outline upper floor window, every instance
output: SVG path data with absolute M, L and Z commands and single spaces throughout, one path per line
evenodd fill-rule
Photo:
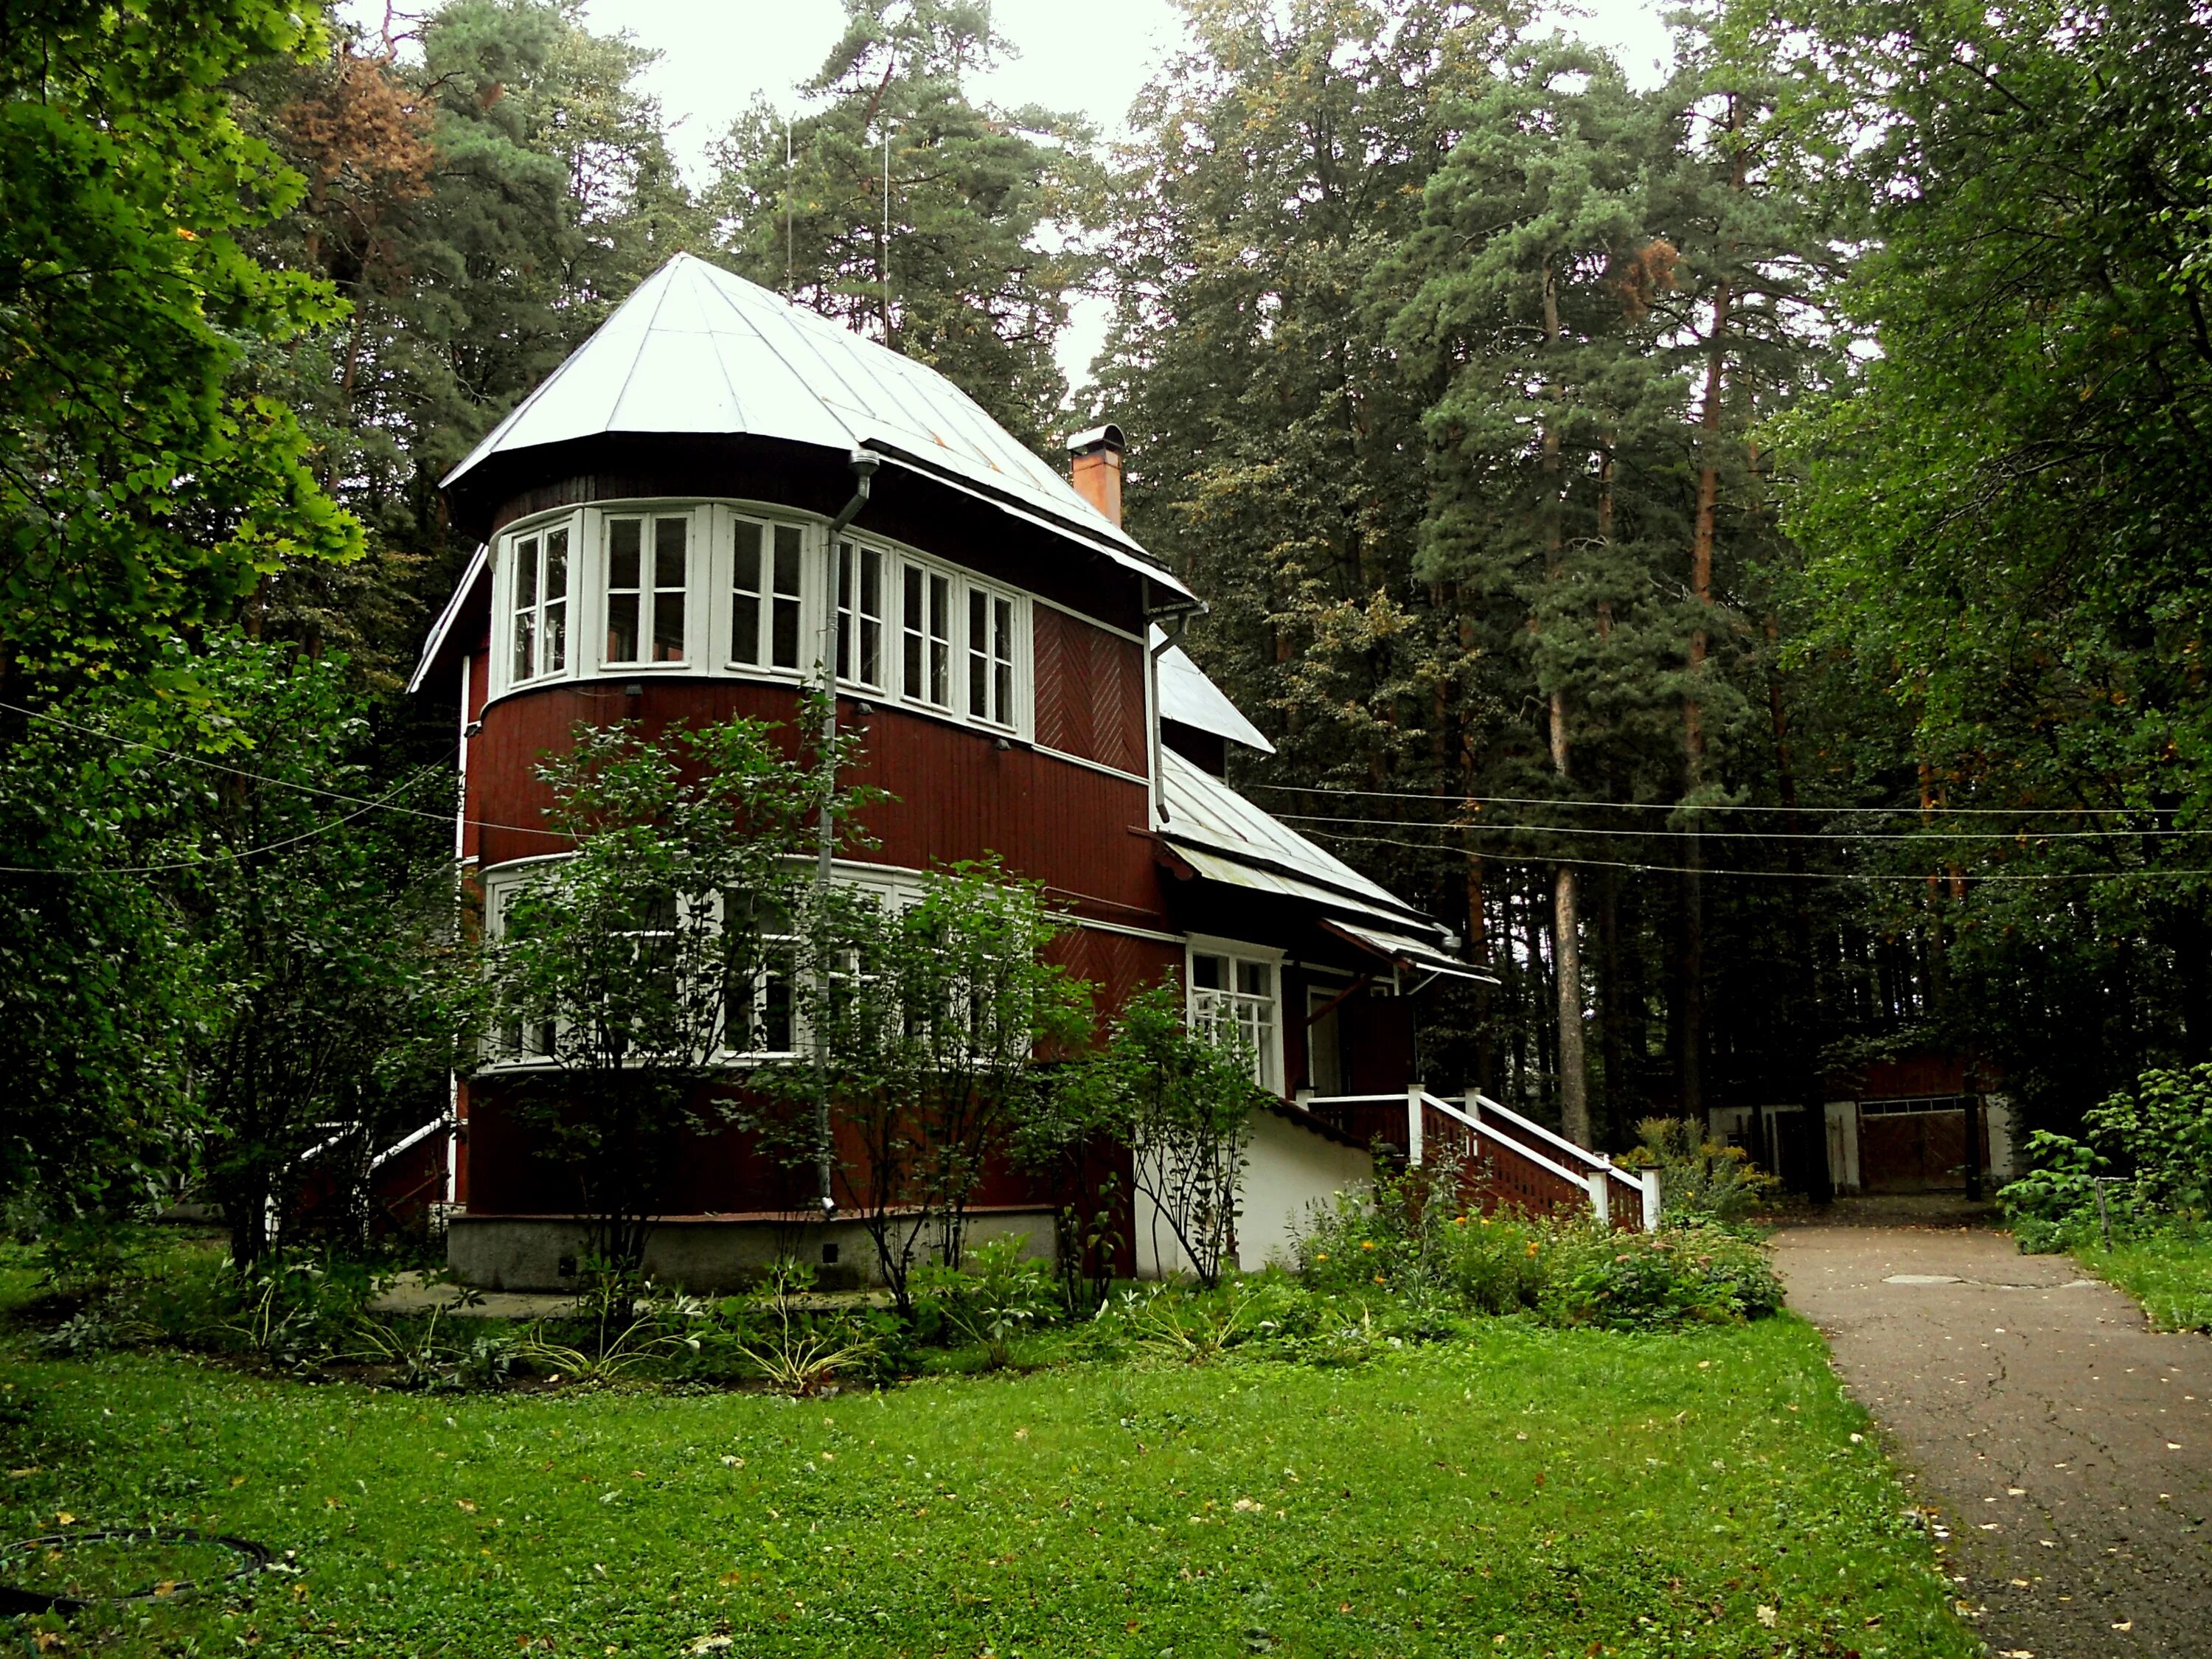
M 856 532 L 829 544 L 819 526 L 733 502 L 652 501 L 584 506 L 520 522 L 504 532 L 495 568 L 494 694 L 580 675 L 634 676 L 653 670 L 799 680 L 821 672 L 827 607 L 836 606 L 836 677 L 851 695 L 895 700 L 908 708 L 1000 732 L 1026 732 L 1030 718 L 1031 601 L 933 556 Z
M 943 708 L 951 706 L 950 679 L 951 606 L 950 576 L 919 565 L 906 563 L 902 574 L 902 696 Z
M 607 574 L 605 591 L 606 644 L 605 660 L 611 664 L 683 661 L 685 658 L 685 611 L 689 580 L 691 514 L 611 516 L 606 520 Z
M 512 632 L 512 678 L 516 683 L 565 671 L 567 660 L 569 527 L 563 524 L 519 539 L 514 544 L 511 566 L 514 613 Z
M 883 689 L 884 555 L 878 549 L 841 541 L 838 547 L 838 604 L 837 672 L 839 679 L 875 690 Z
M 1013 690 L 1014 673 L 1013 605 L 1010 598 L 971 586 L 969 595 L 969 712 L 974 718 L 1004 726 L 1014 725 Z
M 804 533 L 797 525 L 767 525 L 742 518 L 736 520 L 733 548 L 731 663 L 738 665 L 796 671 L 801 667 Z

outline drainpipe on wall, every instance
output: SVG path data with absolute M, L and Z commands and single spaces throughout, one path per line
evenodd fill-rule
M 820 812 L 817 878 L 817 896 L 825 895 L 832 879 L 835 848 L 834 795 L 836 772 L 834 758 L 838 733 L 836 664 L 839 643 L 839 538 L 867 503 L 880 458 L 856 448 L 848 459 L 855 485 L 854 495 L 831 521 L 826 535 L 823 676 L 825 694 L 822 729 L 824 793 Z M 837 1209 L 832 1188 L 833 1152 L 831 1142 L 827 1022 L 814 1036 L 817 1079 L 817 1117 L 818 1206 L 825 1220 Z M 830 969 L 825 953 L 817 948 L 818 995 L 826 1010 Z

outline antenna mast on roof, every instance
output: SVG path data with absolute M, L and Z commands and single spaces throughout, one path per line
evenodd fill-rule
M 795 233 L 795 165 L 792 118 L 787 114 L 787 176 L 786 196 L 787 216 L 787 264 L 785 297 L 788 300 L 794 296 Z
M 890 149 L 891 132 L 896 122 L 885 115 L 883 133 L 883 178 L 882 225 L 879 244 L 879 275 L 882 289 L 881 311 L 884 344 L 892 344 L 889 246 L 890 216 Z

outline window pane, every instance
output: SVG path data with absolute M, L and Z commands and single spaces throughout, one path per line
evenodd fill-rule
M 543 672 L 549 673 L 562 672 L 565 668 L 566 628 L 566 599 L 548 599 L 544 610 L 544 625 L 541 643 Z
M 1239 961 L 1237 965 L 1238 992 L 1247 995 L 1263 997 L 1271 995 L 1272 973 L 1270 963 Z
M 988 718 L 988 631 L 989 599 L 983 592 L 971 590 L 969 595 L 969 713 L 978 718 Z
M 923 660 L 926 625 L 923 606 L 924 573 L 910 564 L 902 568 L 902 694 L 918 698 L 924 695 Z
M 799 665 L 802 564 L 801 560 L 802 536 L 797 526 L 778 526 L 775 529 L 772 661 L 774 667 L 795 670 Z
M 1000 723 L 1011 725 L 1013 721 L 1012 602 L 1004 599 L 993 599 L 993 649 L 994 689 L 993 718 Z
M 610 590 L 635 589 L 639 586 L 641 521 L 635 519 L 611 520 L 608 525 L 608 586 Z
M 759 664 L 763 550 L 763 526 L 742 520 L 737 523 L 732 584 L 732 628 L 731 653 L 732 661 L 750 665 Z
M 683 588 L 686 584 L 689 520 L 686 517 L 659 518 L 655 522 L 655 586 L 659 589 Z
M 564 526 L 549 531 L 545 537 L 545 550 L 544 593 L 548 603 L 565 598 L 568 592 L 569 530 Z
M 950 705 L 949 663 L 950 580 L 943 575 L 929 574 L 927 580 L 929 592 L 928 701 L 941 707 Z
M 539 592 L 539 541 L 533 537 L 517 543 L 514 549 L 515 609 L 534 608 L 538 602 Z
M 638 661 L 638 595 L 633 592 L 626 593 L 610 593 L 607 604 L 607 628 L 606 659 L 611 662 L 623 663 Z
M 519 682 L 532 678 L 535 651 L 535 617 L 532 611 L 524 610 L 515 613 L 512 678 Z
M 1200 989 L 1224 989 L 1226 959 L 1218 956 L 1194 952 L 1191 960 L 1194 983 Z
M 683 661 L 685 656 L 685 597 L 681 589 L 656 593 L 653 613 L 654 636 L 653 660 L 665 662 Z
M 859 647 L 860 679 L 872 687 L 882 684 L 883 583 L 882 574 L 883 556 L 878 550 L 864 549 L 861 554 Z
M 668 517 L 654 520 L 654 598 L 652 609 L 653 645 L 653 661 L 682 661 L 685 656 L 685 592 L 688 568 L 689 518 Z
M 837 607 L 836 673 L 840 678 L 850 678 L 854 642 L 854 623 L 852 612 L 853 564 L 855 550 L 850 543 L 839 542 L 837 550 L 836 604 Z

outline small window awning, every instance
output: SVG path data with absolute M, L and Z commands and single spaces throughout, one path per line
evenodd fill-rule
M 1336 919 L 1324 919 L 1321 924 L 1323 930 L 1370 954 L 1383 958 L 1395 967 L 1415 969 L 1425 972 L 1488 984 L 1499 982 L 1493 977 L 1445 954 L 1429 943 L 1401 934 Z

